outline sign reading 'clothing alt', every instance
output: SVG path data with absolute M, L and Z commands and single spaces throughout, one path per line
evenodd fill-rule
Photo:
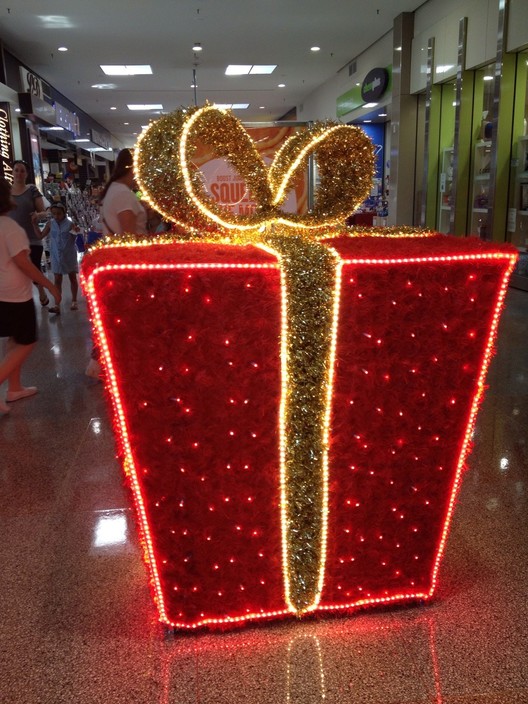
M 6 102 L 0 102 L 0 176 L 7 179 L 11 184 L 13 179 L 12 174 L 12 163 L 14 159 L 10 114 L 10 105 Z

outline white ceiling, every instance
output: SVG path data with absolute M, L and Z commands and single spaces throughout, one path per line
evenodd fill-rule
M 221 103 L 250 102 L 249 110 L 235 112 L 243 122 L 277 120 L 392 28 L 394 18 L 402 12 L 416 10 L 424 1 L 403 0 L 0 0 L 0 38 L 6 47 L 35 72 L 111 132 L 125 146 L 133 146 L 137 133 L 153 114 L 131 112 L 126 106 L 130 103 L 162 103 L 166 112 L 194 104 L 195 96 L 191 86 L 194 67 L 197 75 L 197 104 L 207 101 Z M 154 75 L 129 77 L 105 76 L 99 64 L 151 64 Z M 229 64 L 278 64 L 272 76 L 224 76 L 225 67 Z M 117 87 L 111 91 L 91 88 L 96 83 L 114 83 Z M 200 42 L 204 50 L 198 54 L 192 51 L 193 42 Z M 318 53 L 309 50 L 315 45 L 322 48 Z M 56 51 L 59 46 L 69 47 L 67 52 Z M 286 88 L 277 88 L 278 83 L 286 83 Z

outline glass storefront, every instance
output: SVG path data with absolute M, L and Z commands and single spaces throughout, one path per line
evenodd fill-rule
M 473 134 L 470 194 L 471 200 L 468 212 L 468 234 L 487 239 L 488 213 L 490 182 L 491 152 L 492 136 L 493 80 L 494 65 L 489 65 L 475 71 L 474 90 Z
M 516 268 L 515 277 L 521 277 L 525 280 L 516 282 L 528 286 L 528 51 L 517 55 L 514 106 L 514 121 L 512 145 L 512 173 L 510 179 L 509 199 L 508 238 L 519 250 L 519 261 Z
M 454 145 L 456 94 L 456 81 L 444 83 L 441 87 L 440 151 L 439 156 L 439 181 L 437 211 L 437 231 L 444 233 L 449 233 L 451 228 L 451 213 L 454 206 L 452 195 L 454 170 Z

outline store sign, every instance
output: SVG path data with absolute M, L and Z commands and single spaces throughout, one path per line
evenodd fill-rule
M 76 137 L 80 135 L 80 123 L 77 115 L 57 102 L 55 102 L 56 125 L 61 127 L 73 133 Z
M 21 93 L 29 93 L 42 100 L 49 98 L 51 93 L 49 85 L 36 75 L 22 66 L 20 66 L 20 71 Z
M 0 177 L 6 178 L 12 184 L 12 164 L 14 157 L 10 117 L 10 105 L 6 102 L 0 102 Z
M 361 85 L 355 86 L 337 98 L 336 111 L 337 118 L 341 118 L 355 110 L 363 107 L 365 103 L 372 102 L 377 102 L 381 96 L 391 89 L 392 79 L 392 65 L 387 67 L 375 69 L 369 72 Z
M 362 99 L 366 102 L 374 102 L 380 99 L 387 89 L 389 82 L 389 72 L 384 68 L 375 68 L 369 72 L 363 81 L 361 88 L 361 93 Z
M 18 95 L 21 114 L 34 121 L 43 123 L 47 125 L 54 126 L 56 125 L 56 114 L 54 106 L 35 95 L 28 93 L 19 93 Z
M 107 150 L 112 149 L 111 141 L 111 137 L 110 133 L 103 133 L 98 131 L 94 129 L 91 129 L 91 141 L 95 144 Z

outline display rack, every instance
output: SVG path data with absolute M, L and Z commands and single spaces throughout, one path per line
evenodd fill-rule
M 453 166 L 454 151 L 453 147 L 449 147 L 442 150 L 442 159 L 440 176 L 439 191 L 438 225 L 437 228 L 439 232 L 446 233 L 450 232 L 450 219 L 452 206 Z
M 528 136 L 523 136 L 518 141 L 518 164 L 516 178 L 516 204 L 518 217 L 516 226 L 515 235 L 512 239 L 513 244 L 525 251 L 528 245 Z
M 528 290 L 528 136 L 522 136 L 518 139 L 517 148 L 517 167 L 515 177 L 515 187 L 513 203 L 513 211 L 515 215 L 510 231 L 511 241 L 519 250 L 519 259 L 512 278 L 517 287 Z
M 470 234 L 476 235 L 485 238 L 485 232 L 489 201 L 490 177 L 491 153 L 491 140 L 482 140 L 475 143 L 473 171 L 472 196 L 472 204 L 470 230 Z

